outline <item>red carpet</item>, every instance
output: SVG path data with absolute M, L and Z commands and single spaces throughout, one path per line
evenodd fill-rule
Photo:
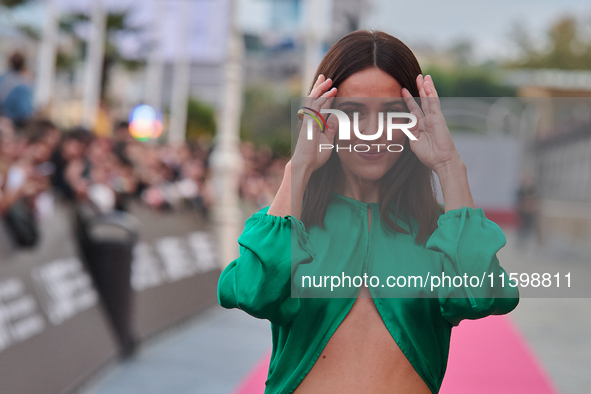
M 234 394 L 263 394 L 265 387 L 265 383 L 269 366 L 271 354 L 270 350 L 250 373 L 247 377 L 241 384 Z
M 453 329 L 451 347 L 447 371 L 440 394 L 514 394 L 557 394 L 557 391 L 519 332 L 507 316 L 491 316 L 486 318 L 473 321 L 465 320 L 457 327 Z M 255 367 L 239 387 L 234 394 L 263 394 L 271 352 L 269 352 Z
M 554 394 L 558 392 L 528 346 L 525 340 L 507 316 L 490 316 L 483 319 L 462 321 L 459 326 L 453 329 L 452 334 L 451 347 L 447 371 L 440 393 L 447 394 L 480 393 L 478 394 L 496 393 L 508 394 L 517 393 Z

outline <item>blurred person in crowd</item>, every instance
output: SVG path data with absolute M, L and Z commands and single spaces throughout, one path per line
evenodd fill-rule
M 126 150 L 128 144 L 134 141 L 134 140 L 129 131 L 129 122 L 125 121 L 118 121 L 114 127 L 113 138 L 113 151 L 121 160 L 125 161 L 125 160 L 129 161 Z
M 79 135 L 66 136 L 60 155 L 62 163 L 61 185 L 71 199 L 78 201 L 91 201 L 103 214 L 116 210 L 126 210 L 128 200 L 135 193 L 137 184 L 130 164 L 127 160 L 123 160 L 116 155 L 113 148 L 112 140 L 104 138 L 94 138 L 87 144 L 80 140 Z
M 89 163 L 85 154 L 86 148 L 92 138 L 92 136 L 89 131 L 83 128 L 79 127 L 64 133 L 60 142 L 54 152 L 52 158 L 55 167 L 55 171 L 52 178 L 52 184 L 60 196 L 68 200 L 73 201 L 85 196 L 85 190 L 82 178 L 89 170 Z
M 523 248 L 527 246 L 527 242 L 533 237 L 535 240 L 535 246 L 541 245 L 542 243 L 539 221 L 540 201 L 539 191 L 535 181 L 534 174 L 528 170 L 522 172 L 518 191 L 517 192 L 517 209 L 520 220 L 520 224 L 518 232 L 518 245 Z
M 116 166 L 114 162 L 116 159 L 112 151 L 110 141 L 103 138 L 95 138 L 88 147 L 86 156 L 88 159 L 87 173 L 77 172 L 75 176 L 79 176 L 84 189 L 84 196 L 78 196 L 81 199 L 87 198 L 95 204 L 104 214 L 112 211 L 116 208 L 117 202 L 117 195 L 111 182 Z
M 129 203 L 133 197 L 137 194 L 138 187 L 138 183 L 134 173 L 134 168 L 130 161 L 126 159 L 120 159 L 115 162 L 116 168 L 111 183 L 116 194 L 116 209 L 125 211 L 129 210 Z
M 2 147 L 0 152 L 4 163 L 5 173 L 3 177 L 5 190 L 8 192 L 24 189 L 35 190 L 34 196 L 39 191 L 47 188 L 48 176 L 53 173 L 53 166 L 51 162 L 52 144 L 50 135 L 55 126 L 48 122 L 40 122 L 34 124 L 26 135 L 20 136 L 14 135 L 3 139 Z
M 9 58 L 8 65 L 8 70 L 4 75 L 0 76 L 0 114 L 5 117 L 9 118 L 18 127 L 22 127 L 28 119 L 32 116 L 33 112 L 32 94 L 29 80 L 26 76 L 26 58 L 22 53 L 17 51 L 12 54 Z
M 5 117 L 2 117 L 0 113 L 0 137 L 8 137 L 8 138 L 12 137 L 15 133 L 14 126 L 12 122 L 9 118 Z
M 191 207 L 198 209 L 206 218 L 213 206 L 214 193 L 212 185 L 207 179 L 207 172 L 204 164 L 200 159 L 192 158 L 184 163 L 181 170 L 181 178 L 177 184 L 178 189 L 181 195 Z
M 43 122 L 37 124 L 26 136 L 4 133 L 0 138 L 0 215 L 4 220 L 5 228 L 19 246 L 34 246 L 37 241 L 37 219 L 51 212 L 52 206 L 52 200 L 48 190 L 50 185 L 49 178 L 53 171 L 53 166 L 50 161 L 51 155 L 51 138 L 49 129 L 53 128 L 52 124 Z
M 137 147 L 132 154 L 136 161 L 136 166 L 140 168 L 140 177 L 143 184 L 141 198 L 148 205 L 157 209 L 170 209 L 177 208 L 186 203 L 190 206 L 197 207 L 205 216 L 212 205 L 212 192 L 206 177 L 205 162 L 197 157 L 186 143 L 175 147 L 166 145 L 159 147 L 152 147 L 148 149 L 147 154 L 140 155 L 141 149 Z

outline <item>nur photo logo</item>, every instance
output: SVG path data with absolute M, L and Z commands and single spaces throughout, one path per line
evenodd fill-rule
M 385 127 L 387 140 L 392 142 L 394 130 L 400 130 L 412 140 L 418 140 L 409 130 L 417 124 L 417 117 L 411 113 L 405 112 L 386 112 L 384 116 L 384 112 L 378 112 L 378 130 L 373 134 L 364 134 L 360 132 L 359 123 L 359 111 L 353 112 L 353 127 L 351 127 L 351 115 L 339 109 L 321 109 L 318 111 L 308 107 L 302 107 L 298 112 L 298 117 L 304 121 L 304 115 L 311 116 L 307 121 L 307 139 L 312 141 L 314 130 L 314 123 L 318 124 L 321 132 L 325 132 L 328 127 L 326 119 L 322 114 L 332 114 L 337 118 L 338 124 L 338 140 L 351 140 L 351 128 L 357 139 L 365 141 L 374 141 L 381 138 Z M 381 149 L 394 153 L 403 151 L 403 146 L 399 144 L 360 143 L 356 144 L 343 146 L 330 144 L 319 144 L 319 151 L 332 149 L 353 151 L 362 153 L 370 151 L 374 147 L 379 153 Z M 402 123 L 396 122 L 401 118 L 410 120 L 410 122 Z M 386 119 L 386 124 L 384 128 L 384 117 Z

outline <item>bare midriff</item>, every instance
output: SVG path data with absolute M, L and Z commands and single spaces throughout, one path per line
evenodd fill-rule
M 362 287 L 358 297 L 347 315 L 330 339 L 313 367 L 293 393 L 298 394 L 325 394 L 329 393 L 350 394 L 366 393 L 379 394 L 407 393 L 420 394 L 431 394 L 431 391 L 412 366 L 400 349 L 386 328 L 370 294 L 366 287 Z
M 418 394 L 431 394 L 431 391 L 402 352 L 385 326 L 367 286 L 362 288 L 348 314 L 331 337 L 317 360 L 309 372 L 293 393 L 298 394 L 325 394 L 329 393 L 350 394 L 366 393 L 379 394 L 409 393 Z

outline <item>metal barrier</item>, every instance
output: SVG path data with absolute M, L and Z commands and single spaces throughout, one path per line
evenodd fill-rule
M 0 393 L 21 394 L 63 394 L 71 392 L 107 363 L 117 359 L 118 354 L 130 354 L 135 344 L 187 318 L 217 302 L 216 288 L 220 271 L 209 226 L 194 212 L 156 212 L 138 205 L 132 205 L 131 214 L 139 220 L 134 226 L 131 216 L 122 214 L 106 216 L 80 211 L 76 214 L 72 208 L 58 203 L 53 217 L 41 222 L 41 244 L 33 250 L 20 250 L 7 257 L 0 257 L 0 382 Z M 75 231 L 77 222 L 80 231 Z
M 137 340 L 142 340 L 164 329 L 193 315 L 203 309 L 217 303 L 217 283 L 221 271 L 215 250 L 215 246 L 210 225 L 203 221 L 198 212 L 190 210 L 179 212 L 156 212 L 140 205 L 131 205 L 131 212 L 140 222 L 139 243 L 134 247 L 131 284 L 134 291 L 133 320 L 132 324 L 134 335 Z
M 18 251 L 0 262 L 0 377 L 0 393 L 21 394 L 50 394 L 67 393 L 82 383 L 98 369 L 117 355 L 117 344 L 91 279 L 76 253 L 75 239 L 72 232 L 69 207 L 58 204 L 55 208 L 55 214 L 40 223 L 41 241 L 36 249 Z

